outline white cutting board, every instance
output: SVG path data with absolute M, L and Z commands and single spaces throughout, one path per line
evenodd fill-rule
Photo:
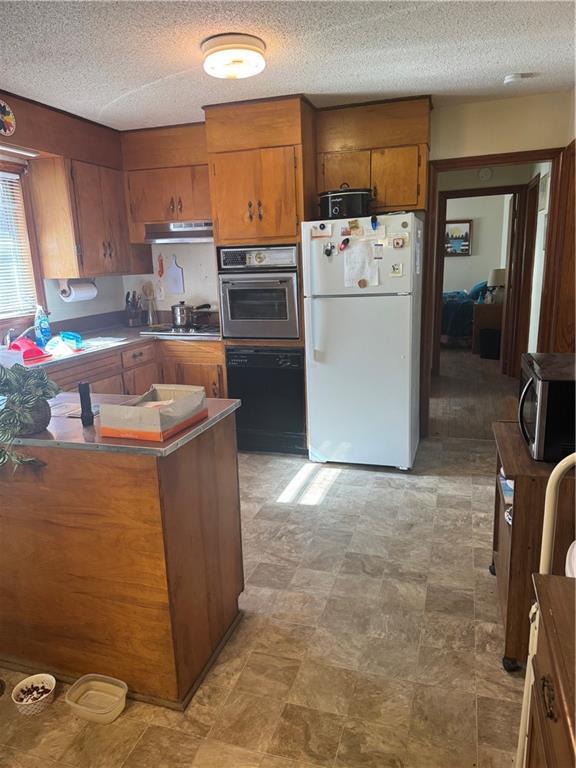
M 172 255 L 172 260 L 169 266 L 167 267 L 164 278 L 165 287 L 168 293 L 173 294 L 184 294 L 185 291 L 184 286 L 184 273 L 182 268 L 177 263 L 175 255 Z

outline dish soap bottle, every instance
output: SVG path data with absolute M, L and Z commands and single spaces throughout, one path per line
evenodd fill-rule
M 47 314 L 46 313 L 41 305 L 37 305 L 35 316 L 34 325 L 35 336 L 36 344 L 43 349 L 51 337 L 51 332 Z

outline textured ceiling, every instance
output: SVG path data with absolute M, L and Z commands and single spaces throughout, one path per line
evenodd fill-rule
M 474 1 L 396 2 L 102 2 L 54 2 L 50 0 L 38 2 L 0 2 L 0 27 L 3 43 L 0 47 L 0 88 L 121 129 L 171 124 L 203 120 L 201 105 L 303 92 L 318 106 L 431 93 L 437 101 L 451 99 L 469 100 L 568 89 L 574 85 L 574 2 L 478 2 Z M 252 33 L 266 40 L 268 68 L 256 78 L 239 81 L 214 80 L 203 72 L 199 45 L 206 36 L 228 31 Z M 536 72 L 535 78 L 504 87 L 501 80 L 507 72 Z

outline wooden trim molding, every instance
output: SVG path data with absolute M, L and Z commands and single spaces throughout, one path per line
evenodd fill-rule
M 425 232 L 422 298 L 421 371 L 420 394 L 420 430 L 422 438 L 429 434 L 429 415 L 432 369 L 434 357 L 434 328 L 436 287 L 437 283 L 435 249 L 438 236 L 437 230 L 438 206 L 438 176 L 440 172 L 487 166 L 511 165 L 544 162 L 551 162 L 551 195 L 549 207 L 548 252 L 551 253 L 550 244 L 556 211 L 558 193 L 554 193 L 559 183 L 558 178 L 563 148 L 554 148 L 434 160 L 429 163 L 428 208 L 428 225 Z M 544 311 L 544 291 L 541 318 Z M 492 188 L 485 187 L 484 194 Z
M 575 201 L 575 141 L 572 141 L 556 161 L 556 173 L 551 174 L 551 187 L 548 211 L 548 221 L 545 262 L 540 313 L 538 344 L 538 352 L 575 352 L 575 220 L 576 216 Z

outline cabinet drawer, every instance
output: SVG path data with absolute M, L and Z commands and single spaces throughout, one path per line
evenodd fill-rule
M 536 654 L 532 661 L 534 673 L 533 695 L 537 701 L 537 706 L 541 714 L 542 737 L 546 753 L 551 757 L 550 764 L 570 768 L 574 767 L 574 754 L 571 748 L 567 720 L 568 714 L 565 710 L 565 705 L 561 697 L 561 690 L 555 666 L 552 659 L 545 628 L 542 620 L 538 636 L 538 645 Z
M 130 349 L 122 352 L 122 368 L 129 368 L 146 363 L 154 361 L 154 345 L 149 345 L 147 346 L 139 347 L 134 349 Z

